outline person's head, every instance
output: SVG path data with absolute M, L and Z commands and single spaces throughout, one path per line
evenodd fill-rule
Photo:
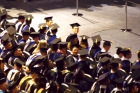
M 49 17 L 44 18 L 46 21 L 46 25 L 50 27 L 51 26 L 53 22 L 52 18 L 54 17 L 51 16 Z
M 103 69 L 108 69 L 109 71 L 110 67 L 110 58 L 108 57 L 104 57 L 99 60 L 101 63 L 101 67 L 102 65 Z
M 5 48 L 5 49 L 10 50 L 12 49 L 12 45 L 11 41 L 7 40 L 6 41 L 2 41 L 2 43 Z
M 39 39 L 39 33 L 37 32 L 33 32 L 29 35 L 34 39 L 32 40 L 36 40 L 34 41 L 38 43 Z
M 132 54 L 130 48 L 123 48 L 122 51 L 123 56 L 126 58 L 130 59 L 132 56 Z
M 112 58 L 110 61 L 111 68 L 113 71 L 117 71 L 119 68 L 119 63 L 121 63 L 121 59 L 117 58 Z
M 59 48 L 65 55 L 67 52 L 67 42 L 61 42 L 57 43 L 59 44 Z
M 22 70 L 22 65 L 25 63 L 23 62 L 17 58 L 17 60 L 16 58 L 13 62 L 14 66 L 14 69 L 16 69 L 20 71 Z
M 47 41 L 45 40 L 40 40 L 36 48 L 33 52 L 35 54 L 39 52 L 43 55 L 47 55 L 46 52 L 47 54 Z M 44 51 L 45 49 L 46 51 Z
M 103 47 L 106 52 L 108 52 L 109 51 L 111 47 L 111 43 L 113 42 L 104 40 Z
M 30 35 L 31 34 L 27 32 L 23 32 L 22 34 L 23 38 L 23 40 L 28 40 Z
M 119 57 L 120 58 L 124 57 L 123 56 L 122 51 L 121 52 L 122 48 L 120 47 L 115 47 L 117 48 L 116 53 Z
M 135 83 L 131 83 L 128 85 L 129 91 L 131 93 L 138 93 L 139 89 L 139 88 Z
M 78 54 L 79 47 L 77 46 L 73 46 L 71 50 L 73 55 L 77 56 Z
M 25 16 L 23 15 L 19 15 L 18 20 L 19 21 L 22 23 L 26 22 L 25 21 Z
M 19 57 L 23 56 L 23 53 L 21 49 L 22 48 L 16 47 L 14 48 L 13 49 L 13 55 L 15 56 L 19 56 Z
M 76 34 L 79 32 L 79 28 L 80 24 L 76 23 L 72 23 L 74 24 L 70 24 L 72 28 L 73 33 Z
M 26 15 L 26 20 L 25 20 L 27 25 L 30 25 L 32 22 L 33 16 L 31 15 Z

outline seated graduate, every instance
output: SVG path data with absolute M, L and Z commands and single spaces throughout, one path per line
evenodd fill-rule
M 33 32 L 30 34 L 33 39 L 34 40 L 29 41 L 26 45 L 25 44 L 24 51 L 26 51 L 31 55 L 35 48 L 36 48 L 39 41 L 39 33 L 37 32 Z
M 8 63 L 8 60 L 11 55 L 12 46 L 11 39 L 6 33 L 2 38 L 1 41 L 4 47 L 4 48 L 1 53 L 1 57 L 5 60 L 6 63 Z
M 99 77 L 101 75 L 110 71 L 110 58 L 108 57 L 104 57 L 100 59 L 101 66 L 98 70 L 97 73 L 97 77 Z
M 17 32 L 20 36 L 22 34 L 21 31 L 22 27 L 25 23 L 25 18 L 26 14 L 24 13 L 18 13 L 17 16 L 18 14 L 18 18 L 16 22 L 15 23 L 15 27 L 17 31 Z
M 61 90 L 59 85 L 58 82 L 54 81 L 51 81 L 50 83 L 50 87 L 48 89 L 47 93 L 61 93 L 60 90 Z
M 86 92 L 90 89 L 89 85 L 84 79 L 84 73 L 81 67 L 79 66 L 77 70 L 74 74 L 73 76 L 72 83 L 75 83 L 79 85 L 81 90 L 81 92 Z
M 70 42 L 70 36 L 74 34 L 76 34 L 77 35 L 79 31 L 79 26 L 82 26 L 78 23 L 74 23 L 69 25 L 72 27 L 72 33 L 71 31 L 70 35 L 68 35 L 67 39 L 66 37 L 66 42 Z M 77 38 L 78 38 L 78 37 L 77 36 Z M 79 41 L 79 40 L 78 39 L 78 41 Z
M 64 79 L 65 75 L 70 71 L 68 70 L 67 69 L 65 59 L 67 58 L 63 55 L 62 55 L 57 59 L 55 61 L 57 69 L 57 76 L 58 74 L 57 78 L 58 76 L 57 80 L 58 84 L 60 84 L 64 82 Z
M 123 48 L 122 52 L 123 50 L 122 54 L 123 52 L 122 65 L 122 69 L 126 71 L 127 74 L 129 74 L 130 70 L 130 66 L 132 65 L 130 61 L 129 60 L 132 56 L 132 54 L 130 48 Z
M 124 79 L 120 78 L 118 78 L 113 81 L 116 83 L 115 88 L 109 93 L 125 93 L 125 91 L 123 89 L 123 85 Z
M 91 37 L 84 35 L 79 36 L 81 37 L 81 40 L 79 46 L 80 44 L 80 49 L 86 49 L 88 52 L 89 48 L 88 39 Z
M 47 31 L 46 24 L 47 23 L 40 23 L 38 27 L 40 29 L 38 31 L 40 35 L 40 38 L 38 39 L 43 40 L 41 39 L 45 40 L 45 36 Z
M 140 51 L 138 51 L 136 52 L 137 56 L 137 59 L 134 63 L 134 67 L 136 65 L 140 65 Z
M 71 62 L 74 63 L 78 62 L 79 58 L 78 53 L 79 47 L 75 45 L 72 46 L 71 54 L 68 56 L 67 55 L 66 62 L 67 63 Z
M 29 15 L 25 15 L 25 20 L 26 18 L 25 22 L 26 22 L 23 26 L 21 30 L 21 31 L 25 30 L 29 30 L 33 28 L 31 27 L 30 26 L 32 22 L 33 17 L 30 13 Z
M 110 79 L 108 77 L 108 73 L 103 73 L 105 74 L 100 75 L 97 81 L 97 82 L 94 83 L 91 89 L 92 93 L 110 93 L 112 89 L 110 86 Z
M 110 82 L 114 87 L 116 86 L 116 82 L 114 80 L 118 78 L 120 78 L 125 79 L 127 75 L 126 73 L 124 74 L 121 73 L 121 70 L 119 70 L 119 63 L 123 62 L 120 60 L 122 59 L 116 58 L 112 58 L 110 62 L 111 68 L 111 70 L 109 74 Z
M 101 51 L 101 50 L 100 46 L 101 42 L 102 39 L 101 39 L 100 35 L 96 35 L 96 36 L 91 37 L 93 42 L 93 44 L 90 48 L 88 52 L 89 52 L 89 56 L 94 60 L 95 60 L 95 57 L 97 53 Z
M 22 39 L 18 41 L 18 46 L 21 48 L 22 52 L 28 40 L 30 35 L 30 31 L 28 30 L 24 30 L 26 31 L 22 31 Z
M 54 56 L 54 59 L 56 59 L 60 57 L 62 55 L 66 57 L 67 57 L 67 42 L 59 42 L 58 45 L 58 49 Z
M 61 40 L 57 38 L 55 39 L 51 42 L 51 45 L 49 45 L 50 47 L 47 52 L 49 60 L 51 60 L 53 63 L 55 59 L 55 55 L 58 49 L 58 43 L 62 41 Z
M 50 28 L 51 28 L 51 32 L 49 36 L 46 37 L 47 43 L 50 44 L 50 42 L 54 40 L 56 38 L 57 38 L 56 34 L 57 34 L 59 26 L 56 24 L 52 24 Z

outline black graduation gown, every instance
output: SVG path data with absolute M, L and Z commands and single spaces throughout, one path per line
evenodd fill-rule
M 78 62 L 79 57 L 78 56 L 70 55 L 66 58 L 66 62 L 72 62 L 73 63 Z
M 122 63 L 122 69 L 126 71 L 127 75 L 128 73 L 129 75 L 130 69 L 131 62 L 128 60 L 123 60 Z

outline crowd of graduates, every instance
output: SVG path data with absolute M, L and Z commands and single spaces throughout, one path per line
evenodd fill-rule
M 30 26 L 34 17 L 30 14 L 19 13 L 17 19 L 15 23 L 8 22 L 7 19 L 9 18 L 6 9 L 1 9 L 0 12 L 0 73 L 0 93 L 140 93 L 140 51 L 136 52 L 138 56 L 138 60 L 134 63 L 129 61 L 132 55 L 131 53 L 131 49 L 126 47 L 122 47 L 121 45 L 116 47 L 116 51 L 115 55 L 110 55 L 109 52 L 112 42 L 108 40 L 102 40 L 101 35 L 95 35 L 97 36 L 90 37 L 84 34 L 80 36 L 81 40 L 78 39 L 78 35 L 80 24 L 78 23 L 73 23 L 69 25 L 72 27 L 72 32 L 68 36 L 65 41 L 63 41 L 57 37 L 58 28 L 59 28 L 58 24 L 53 23 L 53 17 L 51 16 L 45 17 L 43 22 L 38 25 L 39 29 L 37 32 L 33 27 Z M 92 46 L 89 46 L 88 41 L 91 38 L 93 42 Z M 102 41 L 103 41 L 103 46 L 100 46 Z

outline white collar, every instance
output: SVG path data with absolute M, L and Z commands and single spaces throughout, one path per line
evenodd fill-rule
M 116 54 L 114 54 L 114 58 L 118 58 L 120 57 Z
M 122 60 L 130 60 L 128 58 L 122 57 Z

